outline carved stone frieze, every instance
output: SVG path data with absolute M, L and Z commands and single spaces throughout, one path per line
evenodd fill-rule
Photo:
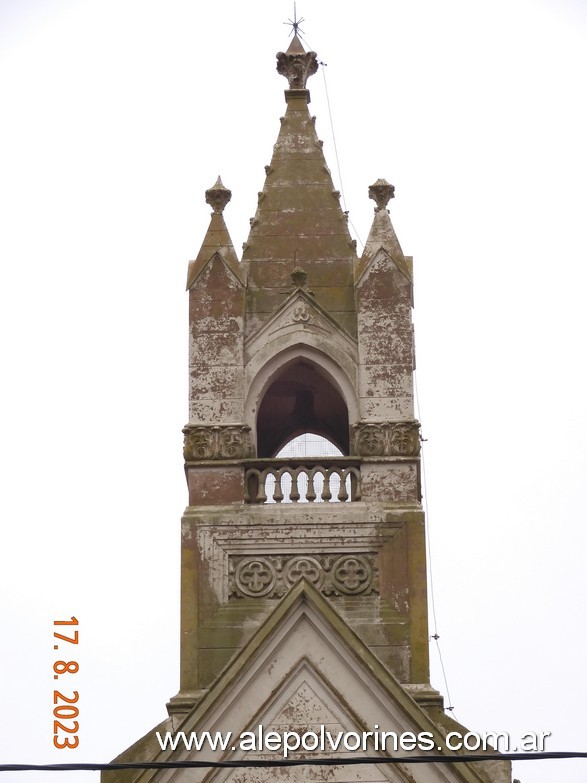
M 195 461 L 233 459 L 243 459 L 252 455 L 252 444 L 250 436 L 250 427 L 246 425 L 204 426 L 188 425 L 183 429 L 184 437 L 184 460 L 189 461 Z
M 378 573 L 375 554 L 311 555 L 281 555 L 250 556 L 229 556 L 229 598 L 261 597 L 276 598 L 282 597 L 300 578 L 305 578 L 325 595 L 345 596 L 352 595 L 365 595 L 378 592 Z
M 249 597 L 262 597 L 272 592 L 275 586 L 277 579 L 277 574 L 276 570 L 271 562 L 268 558 L 261 557 L 252 559 L 242 559 L 236 567 L 234 577 L 235 581 L 242 595 Z
M 419 422 L 412 422 L 395 422 L 361 423 L 353 425 L 353 437 L 355 453 L 360 456 L 418 456 L 420 452 Z

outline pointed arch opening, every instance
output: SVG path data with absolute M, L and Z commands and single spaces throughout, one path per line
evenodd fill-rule
M 322 437 L 331 443 L 344 455 L 349 455 L 349 416 L 347 406 L 341 394 L 325 374 L 312 362 L 304 358 L 299 358 L 287 364 L 266 390 L 260 405 L 257 417 L 257 454 L 259 458 L 275 457 L 284 446 L 300 435 L 309 434 Z

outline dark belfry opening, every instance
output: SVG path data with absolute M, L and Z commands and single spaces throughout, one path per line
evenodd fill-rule
M 349 424 L 347 407 L 341 394 L 315 365 L 305 360 L 298 360 L 287 365 L 266 391 L 260 406 L 257 418 L 257 457 L 262 458 L 274 457 L 286 443 L 297 436 L 309 432 L 325 437 L 337 446 L 343 454 L 349 455 Z

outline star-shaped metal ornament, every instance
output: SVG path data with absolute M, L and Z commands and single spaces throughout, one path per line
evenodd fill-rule
M 286 24 L 291 25 L 292 29 L 291 34 L 296 35 L 299 33 L 304 34 L 304 31 L 301 29 L 300 24 L 305 21 L 304 18 L 297 19 L 296 3 L 294 1 L 294 17 L 293 21 L 290 19 L 286 22 L 283 23 Z

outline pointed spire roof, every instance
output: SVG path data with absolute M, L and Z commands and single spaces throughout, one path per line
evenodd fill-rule
M 375 213 L 373 221 L 357 271 L 356 279 L 359 280 L 364 271 L 380 250 L 384 249 L 401 271 L 411 280 L 411 271 L 410 264 L 404 255 L 390 218 L 390 214 L 387 205 L 391 198 L 394 198 L 395 187 L 380 177 L 374 184 L 369 187 L 369 197 L 376 202 Z
M 291 261 L 291 269 L 301 263 L 333 258 L 339 259 L 356 257 L 354 245 L 348 230 L 346 218 L 339 203 L 340 194 L 335 190 L 314 125 L 315 120 L 308 112 L 309 92 L 306 88 L 307 79 L 318 69 L 316 54 L 305 50 L 296 33 L 287 51 L 277 54 L 277 71 L 288 79 L 289 89 L 285 91 L 287 106 L 285 117 L 281 117 L 281 126 L 270 165 L 266 167 L 266 178 L 263 189 L 259 196 L 258 206 L 244 250 L 243 261 Z
M 222 214 L 225 207 L 231 199 L 232 192 L 224 186 L 219 175 L 213 187 L 206 190 L 205 195 L 206 201 L 214 210 L 211 215 L 211 220 L 200 250 L 196 259 L 189 264 L 186 289 L 190 289 L 206 264 L 215 253 L 219 253 L 237 278 L 242 282 L 242 275 L 238 259 L 235 252 L 234 247 Z
M 289 46 L 285 54 L 304 54 L 305 50 L 296 32 L 293 36 Z

